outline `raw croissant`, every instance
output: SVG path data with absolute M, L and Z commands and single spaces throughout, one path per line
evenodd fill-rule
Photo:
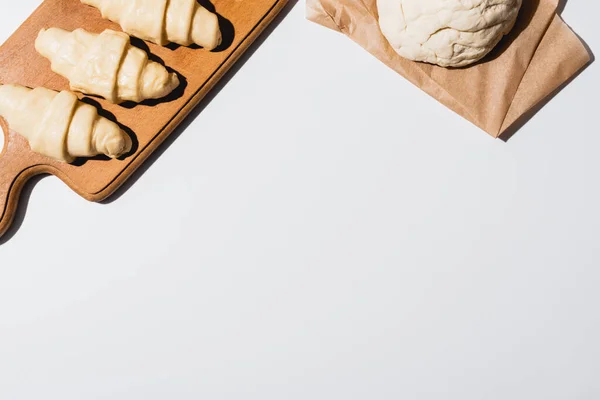
M 184 46 L 188 46 L 194 43 L 207 49 L 212 50 L 221 44 L 222 38 L 217 15 L 209 11 L 194 0 L 81 0 L 82 3 L 96 7 L 101 11 L 103 17 L 121 25 L 122 29 L 133 36 L 165 46 L 168 42 L 173 42 Z
M 41 154 L 63 162 L 73 162 L 76 157 L 91 157 L 101 154 L 114 158 L 118 157 L 130 151 L 132 146 L 131 138 L 115 123 L 98 115 L 96 108 L 80 101 L 74 93 L 68 91 L 58 92 L 44 88 L 30 89 L 26 87 L 15 85 L 0 85 L 0 116 L 4 117 L 11 129 L 25 137 L 28 141 L 32 150 Z
M 129 36 L 125 33 L 107 30 L 100 34 L 94 34 L 81 29 L 70 32 L 57 28 L 51 28 L 40 32 L 35 43 L 36 50 L 51 61 L 51 67 L 53 71 L 69 79 L 72 90 L 103 97 L 114 104 L 129 101 L 140 102 L 144 100 L 162 98 L 179 86 L 179 79 L 175 73 L 170 73 L 162 65 L 148 60 L 147 52 L 131 45 Z

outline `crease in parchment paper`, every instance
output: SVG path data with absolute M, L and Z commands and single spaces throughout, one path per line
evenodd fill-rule
M 452 110 L 461 115 L 494 137 L 499 137 L 539 103 L 568 81 L 590 61 L 591 57 L 585 46 L 557 14 L 558 0 L 525 0 L 518 20 L 511 34 L 504 38 L 496 49 L 479 63 L 467 68 L 451 69 L 406 60 L 398 55 L 384 37 L 379 28 L 376 0 L 306 0 L 307 19 L 329 28 L 343 33 L 390 67 Z

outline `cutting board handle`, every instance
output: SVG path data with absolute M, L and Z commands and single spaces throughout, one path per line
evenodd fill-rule
M 19 156 L 20 147 L 14 142 L 20 140 L 15 138 L 16 134 L 10 132 L 1 117 L 0 120 L 0 126 L 4 134 L 4 145 L 3 149 L 0 153 L 0 238 L 8 230 L 15 217 L 19 198 L 25 183 L 34 176 L 42 173 L 41 168 L 37 168 L 26 161 L 24 157 Z

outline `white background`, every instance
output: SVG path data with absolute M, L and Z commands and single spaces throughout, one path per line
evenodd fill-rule
M 301 399 L 515 400 L 600 399 L 600 156 L 599 111 L 600 65 L 592 64 L 507 143 L 494 140 L 402 79 L 345 37 L 305 21 L 303 3 L 298 3 L 185 129 L 117 200 L 109 204 L 91 204 L 78 197 L 56 178 L 44 178 L 25 192 L 26 211 L 0 247 L 0 398 L 4 400 Z M 594 50 L 600 49 L 599 2 L 569 0 L 563 16 Z M 5 40 L 36 7 L 40 0 L 4 1 L 0 13 L 0 40 Z

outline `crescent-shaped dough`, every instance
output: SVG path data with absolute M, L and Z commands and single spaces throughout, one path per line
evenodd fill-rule
M 72 162 L 78 157 L 91 157 L 102 154 L 113 158 L 117 158 L 131 150 L 132 144 L 130 137 L 120 129 L 116 123 L 98 115 L 96 108 L 80 101 L 74 93 L 68 91 L 58 92 L 44 88 L 32 89 L 17 85 L 0 85 L 0 116 L 6 119 L 11 129 L 25 137 L 28 141 L 32 150 L 38 153 L 63 162 Z
M 103 17 L 121 25 L 122 29 L 133 36 L 164 46 L 170 42 L 176 43 L 184 46 L 188 46 L 194 43 L 211 51 L 222 43 L 222 36 L 217 15 L 209 11 L 194 0 L 81 0 L 81 2 L 99 9 Z
M 180 83 L 176 74 L 168 72 L 165 67 L 149 60 L 146 52 L 130 44 L 130 39 L 127 34 L 110 30 L 106 30 L 100 34 L 94 34 L 81 29 L 69 32 L 56 27 L 40 31 L 35 43 L 36 50 L 51 61 L 52 70 L 68 79 L 70 83 L 71 89 L 88 94 L 101 96 L 113 103 L 128 101 L 140 102 L 145 100 L 162 98 L 172 92 Z

